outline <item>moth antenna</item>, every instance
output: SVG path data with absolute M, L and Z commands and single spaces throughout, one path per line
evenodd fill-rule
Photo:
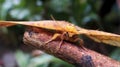
M 61 24 L 56 21 L 53 15 L 50 15 L 51 19 L 55 22 L 56 22 L 56 26 L 57 25 L 64 30 L 64 29 L 61 25 L 60 27 Z
M 51 19 L 55 21 L 55 17 L 54 19 L 53 15 L 50 15 Z
M 50 15 L 51 19 L 55 22 L 57 22 L 55 24 L 59 26 L 60 27 L 62 27 L 58 25 L 60 25 L 55 19 L 53 15 Z M 64 28 L 63 27 L 63 29 L 64 29 Z

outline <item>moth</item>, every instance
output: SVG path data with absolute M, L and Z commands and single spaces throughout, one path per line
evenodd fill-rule
M 101 31 L 95 30 L 93 30 L 82 28 L 66 21 L 62 21 L 50 20 L 44 20 L 42 21 L 0 21 L 0 27 L 4 27 L 11 26 L 18 24 L 30 26 L 37 27 L 45 29 L 49 29 L 63 32 L 67 32 L 69 37 L 71 37 L 75 35 L 79 35 L 83 34 L 97 42 L 101 43 L 105 43 L 111 45 L 120 47 L 120 35 L 115 34 Z M 54 36 L 53 39 L 55 38 Z

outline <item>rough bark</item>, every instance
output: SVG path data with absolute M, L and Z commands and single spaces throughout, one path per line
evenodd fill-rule
M 61 41 L 61 39 L 59 39 L 59 38 L 46 44 L 44 43 L 47 41 L 52 38 L 52 37 L 55 33 L 56 32 L 52 32 L 48 30 L 39 28 L 31 27 L 25 32 L 24 36 L 23 41 L 24 39 L 24 43 L 30 46 L 34 46 L 37 49 L 43 50 L 45 52 L 61 59 L 76 66 L 77 67 L 120 67 L 120 62 L 114 60 L 106 56 L 100 54 L 94 51 L 88 49 L 84 47 L 84 49 L 80 47 L 74 43 L 72 43 L 68 41 L 63 41 L 63 42 L 59 50 L 57 49 L 59 48 L 58 45 Z

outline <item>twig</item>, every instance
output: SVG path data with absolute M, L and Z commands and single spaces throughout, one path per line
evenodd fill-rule
M 120 62 L 114 60 L 106 56 L 100 54 L 91 50 L 87 49 L 88 48 L 82 49 L 82 48 L 78 46 L 73 43 L 71 43 L 66 41 L 65 40 L 62 44 L 60 49 L 58 51 L 57 47 L 58 49 L 58 44 L 60 43 L 60 39 L 57 39 L 53 41 L 48 43 L 49 44 L 45 44 L 45 42 L 49 40 L 53 36 L 54 32 L 48 31 L 49 30 L 38 28 L 33 27 L 29 28 L 25 33 L 24 36 L 23 40 L 24 38 L 24 43 L 28 45 L 33 46 L 37 49 L 43 50 L 45 52 L 55 56 L 56 57 L 57 57 L 76 66 L 81 67 L 79 66 L 84 67 L 120 67 Z

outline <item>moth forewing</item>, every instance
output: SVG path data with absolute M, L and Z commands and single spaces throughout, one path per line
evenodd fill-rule
M 0 22 L 0 27 L 7 27 L 15 25 L 15 24 L 8 23 L 4 23 Z
M 96 36 L 92 36 L 88 35 L 87 36 L 97 42 L 102 43 L 110 44 L 111 45 L 120 47 L 120 38 L 117 38 L 113 36 L 113 37 L 108 36 L 104 36 L 104 37 L 103 39 L 100 35 L 98 38 L 98 34 L 96 38 Z M 109 37 L 109 39 L 105 39 L 108 38 Z
M 46 20 L 42 21 L 0 21 L 0 24 L 4 25 L 3 24 L 5 25 L 3 26 L 9 25 L 10 27 L 10 24 L 15 24 L 13 25 L 18 24 L 30 26 L 33 26 L 47 29 L 57 30 L 65 32 L 68 32 L 76 34 L 77 32 L 77 30 L 75 26 L 74 25 L 74 24 L 69 23 L 65 21 L 55 21 L 49 20 Z
M 120 35 L 109 33 L 101 31 L 93 30 L 88 30 L 88 33 L 85 33 L 85 35 L 97 42 L 99 42 L 109 44 L 111 45 L 120 47 Z

